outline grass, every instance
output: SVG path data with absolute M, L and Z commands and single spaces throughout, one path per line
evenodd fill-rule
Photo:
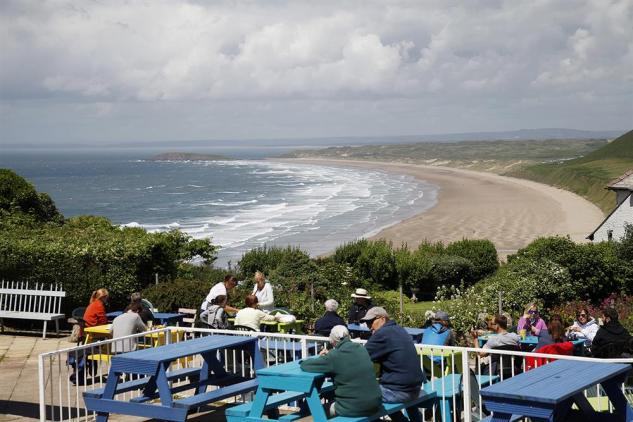
M 610 212 L 615 204 L 615 193 L 604 188 L 610 181 L 629 170 L 633 169 L 633 131 L 630 131 L 603 147 L 580 158 L 572 160 L 545 164 L 538 164 L 529 166 L 510 172 L 509 175 L 528 179 L 566 189 L 586 198 L 597 205 L 606 213 Z

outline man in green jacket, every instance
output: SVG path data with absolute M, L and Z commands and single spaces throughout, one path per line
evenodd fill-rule
M 377 412 L 382 407 L 382 394 L 375 376 L 373 365 L 368 353 L 361 345 L 351 341 L 346 326 L 338 325 L 332 328 L 330 335 L 330 342 L 334 348 L 330 351 L 324 350 L 319 357 L 303 360 L 300 364 L 302 370 L 309 372 L 320 372 L 325 373 L 332 377 L 335 388 L 335 402 L 330 409 L 330 416 L 368 416 Z

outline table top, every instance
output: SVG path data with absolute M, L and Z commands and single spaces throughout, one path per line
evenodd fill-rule
M 289 377 L 295 377 L 313 379 L 322 377 L 326 377 L 324 373 L 310 372 L 303 371 L 300 366 L 300 361 L 294 361 L 276 365 L 257 370 L 257 377 L 264 376 Z
M 536 346 L 538 344 L 539 336 L 526 336 L 525 339 L 521 339 L 520 342 L 521 344 L 526 345 Z M 496 334 L 489 334 L 483 335 L 478 337 L 478 341 L 481 346 L 486 343 L 489 338 L 498 335 Z M 569 340 L 576 346 L 584 344 L 585 340 Z
M 163 346 L 145 349 L 114 356 L 112 361 L 120 360 L 124 359 L 129 361 L 132 360 L 162 362 L 172 361 L 179 358 L 196 354 L 207 352 L 211 350 L 236 347 L 258 341 L 256 337 L 236 336 L 212 335 L 214 336 L 207 336 L 181 342 L 168 344 Z
M 95 334 L 102 334 L 107 335 L 111 334 L 112 330 L 112 324 L 105 324 L 103 325 L 87 327 L 84 328 L 84 332 Z
M 156 318 L 154 319 L 166 320 L 173 319 L 177 319 L 181 318 L 185 316 L 185 314 L 175 313 L 156 312 L 151 314 Z M 109 312 L 105 315 L 109 318 L 114 318 L 122 314 L 124 312 L 120 311 L 111 311 L 113 312 Z
M 581 361 L 558 360 L 553 362 L 512 377 L 481 390 L 481 394 L 484 399 L 493 397 L 526 401 L 537 401 L 541 403 L 552 403 L 557 404 L 587 388 L 629 371 L 631 365 L 623 364 L 587 362 Z

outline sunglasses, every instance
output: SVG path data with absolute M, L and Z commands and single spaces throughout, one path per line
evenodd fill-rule
M 536 310 L 530 310 L 529 309 L 528 314 L 536 314 L 539 312 Z
M 364 320 L 365 324 L 366 322 L 367 327 L 371 328 L 371 327 L 376 319 L 377 318 L 375 318 L 368 320 Z
M 587 314 L 583 313 L 579 314 L 578 313 L 578 317 L 587 317 Z

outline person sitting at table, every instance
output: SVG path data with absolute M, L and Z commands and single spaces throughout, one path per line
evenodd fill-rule
M 592 342 L 592 353 L 594 357 L 603 358 L 620 358 L 624 354 L 629 355 L 633 350 L 627 350 L 631 342 L 631 334 L 623 327 L 619 321 L 619 316 L 617 311 L 613 308 L 606 308 L 603 312 L 603 323 L 598 330 Z
M 517 333 L 520 333 L 520 330 L 525 329 L 526 331 L 526 335 L 531 335 L 538 336 L 542 329 L 547 329 L 547 326 L 544 320 L 540 318 L 538 308 L 535 303 L 530 303 L 525 309 L 524 315 L 520 318 L 517 327 Z
M 344 416 L 355 417 L 372 415 L 380 409 L 382 404 L 382 394 L 375 376 L 374 368 L 367 350 L 359 344 L 351 341 L 347 328 L 343 325 L 336 325 L 330 330 L 329 339 L 333 350 L 323 349 L 318 357 L 302 360 L 300 364 L 301 369 L 307 372 L 316 372 L 325 373 L 331 377 L 335 386 L 334 395 L 334 401 L 329 410 L 330 416 Z
M 207 296 L 200 306 L 200 313 L 204 312 L 208 307 L 213 300 L 218 296 L 223 295 L 228 297 L 228 292 L 234 288 L 237 284 L 237 280 L 235 276 L 228 274 L 224 277 L 224 281 L 216 284 L 212 287 Z M 233 307 L 226 304 L 223 311 L 233 313 L 238 311 L 239 309 Z
M 585 340 L 585 346 L 590 347 L 593 340 L 600 327 L 595 319 L 591 317 L 587 307 L 581 307 L 576 314 L 576 319 L 572 325 L 568 328 L 567 333 L 568 337 L 572 339 Z
M 507 318 L 503 315 L 495 315 L 493 322 L 493 327 L 496 335 L 491 335 L 481 349 L 520 350 L 520 336 L 512 332 L 508 332 Z M 507 368 L 508 364 L 512 364 L 515 373 L 520 372 L 520 368 L 522 359 L 518 358 L 512 359 L 512 356 L 504 356 L 497 354 L 492 354 L 488 363 L 482 365 L 482 373 L 486 374 L 501 375 L 503 372 L 504 378 L 510 376 L 512 368 Z M 478 354 L 483 358 L 490 356 L 488 352 L 483 351 Z M 473 332 L 475 347 L 478 347 L 478 341 L 476 333 Z
M 445 346 L 443 345 L 453 346 L 456 344 L 454 331 L 450 327 L 449 315 L 444 311 L 439 310 L 435 314 L 434 322 L 432 326 L 426 329 L 422 339 L 422 344 L 433 345 L 438 345 Z M 440 363 L 443 357 L 435 356 L 433 359 L 436 363 Z
M 125 312 L 115 318 L 112 323 L 112 338 L 115 339 L 139 333 L 148 330 L 140 315 L 143 310 L 143 307 L 140 302 L 133 302 L 127 307 Z M 111 351 L 114 353 L 123 353 L 135 350 L 137 345 L 137 338 L 131 338 L 113 342 Z
M 568 340 L 565 334 L 564 324 L 562 322 L 562 318 L 558 315 L 553 315 L 548 325 L 548 328 L 541 330 L 538 337 L 538 341 L 534 349 L 535 351 L 545 346 L 553 344 L 567 342 Z
M 211 301 L 210 306 L 200 314 L 200 321 L 210 328 L 217 329 L 228 329 L 228 319 L 227 315 L 224 311 L 227 301 L 227 297 L 224 295 L 219 295 Z
M 108 290 L 104 288 L 100 288 L 92 293 L 89 304 L 84 313 L 83 318 L 85 322 L 85 327 L 90 327 L 108 324 L 108 320 L 106 314 L 106 305 L 109 299 L 109 294 Z
M 332 299 L 328 299 L 324 304 L 326 311 L 321 318 L 318 319 L 315 323 L 315 333 L 322 336 L 329 336 L 332 328 L 337 325 L 345 325 L 345 321 L 337 314 L 339 304 L 336 300 Z
M 260 331 L 260 325 L 262 321 L 272 321 L 279 320 L 280 315 L 271 315 L 259 309 L 258 308 L 258 298 L 254 295 L 246 295 L 245 302 L 246 307 L 237 312 L 234 323 L 236 325 L 248 327 L 256 331 Z
M 130 295 L 130 303 L 123 312 L 127 312 L 132 304 L 137 303 L 141 304 L 143 310 L 139 314 L 144 324 L 147 325 L 148 321 L 154 321 L 154 317 L 152 312 L 147 305 L 147 301 L 143 301 L 142 297 L 140 292 L 135 292 Z
M 357 288 L 353 294 L 351 294 L 351 297 L 354 298 L 354 302 L 350 308 L 348 314 L 348 324 L 359 323 L 363 319 L 369 309 L 371 309 L 373 306 L 371 302 L 371 297 L 368 293 L 366 289 L 361 288 Z
M 273 289 L 271 283 L 267 281 L 263 273 L 258 270 L 255 274 L 254 279 L 256 283 L 253 289 L 252 294 L 256 296 L 258 300 L 258 308 L 264 311 L 269 312 L 274 309 L 274 298 Z
M 373 362 L 380 364 L 380 378 L 379 383 L 382 394 L 383 402 L 390 403 L 407 402 L 418 398 L 421 392 L 422 383 L 426 381 L 426 377 L 421 368 L 419 356 L 410 335 L 406 330 L 391 320 L 385 309 L 381 307 L 371 307 L 362 319 L 371 329 L 372 335 L 364 346 Z M 406 409 L 410 422 L 421 422 L 422 418 L 418 408 L 414 406 Z M 408 421 L 401 411 L 390 415 L 392 421 L 397 422 Z

